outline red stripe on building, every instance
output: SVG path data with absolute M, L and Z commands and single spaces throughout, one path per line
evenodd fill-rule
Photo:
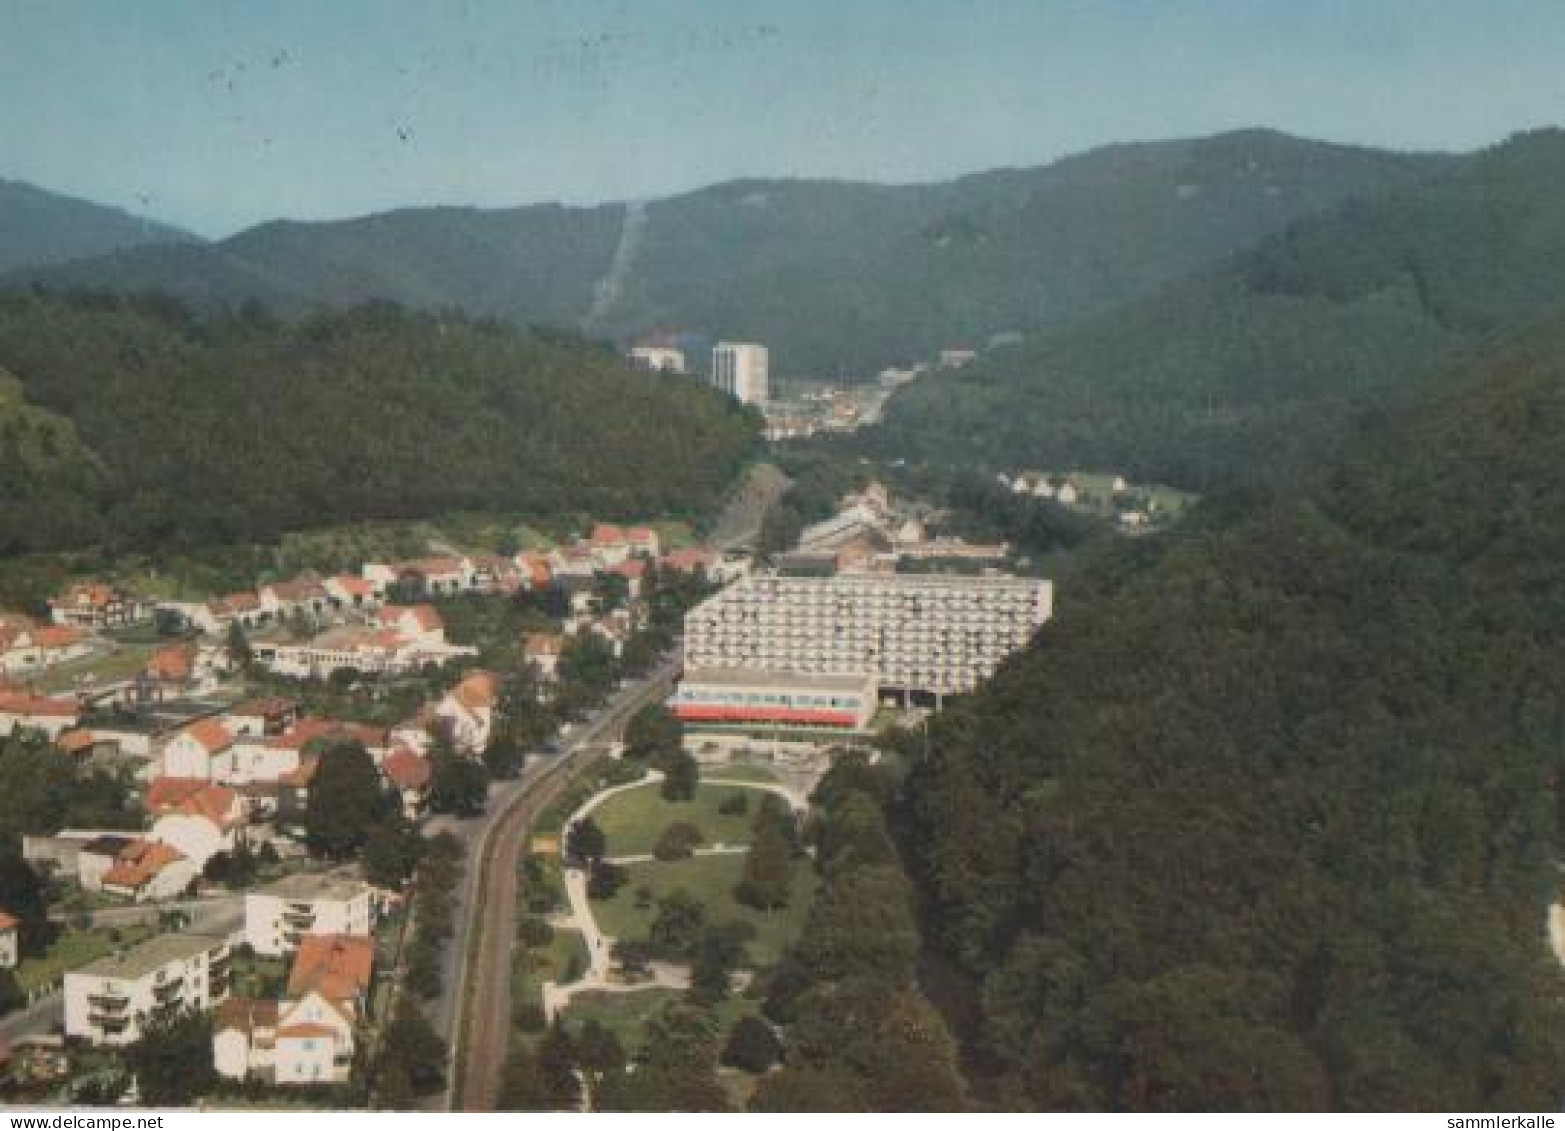
M 707 721 L 782 722 L 853 727 L 857 725 L 857 716 L 850 712 L 807 710 L 764 706 L 710 706 L 682 703 L 674 706 L 674 712 L 682 721 Z

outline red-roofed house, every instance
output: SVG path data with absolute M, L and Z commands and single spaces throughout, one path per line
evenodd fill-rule
M 660 566 L 666 569 L 708 577 L 717 561 L 717 555 L 712 551 L 699 548 L 686 548 L 671 551 L 660 559 Z
M 408 642 L 431 643 L 443 643 L 445 638 L 444 621 L 433 605 L 419 604 L 415 605 L 387 605 L 377 611 L 376 618 L 379 624 L 397 633 L 400 638 Z
M 18 965 L 20 955 L 19 938 L 20 921 L 8 912 L 0 908 L 0 968 L 11 969 Z
M 374 583 L 363 578 L 350 575 L 342 575 L 326 580 L 323 584 L 331 604 L 337 609 L 366 608 L 374 607 L 381 599 Z
M 214 1068 L 221 1076 L 242 1080 L 251 1076 L 264 1080 L 272 1079 L 275 1064 L 274 1051 L 280 1003 L 275 999 L 234 998 L 224 1001 L 216 1011 L 213 1024 L 213 1052 Z
M 106 836 L 81 847 L 78 857 L 78 877 L 83 889 L 128 897 L 140 902 L 170 899 L 183 895 L 199 874 L 199 869 L 190 859 L 173 847 L 150 839 Z
M 76 725 L 81 713 L 81 706 L 75 698 L 40 696 L 25 692 L 0 691 L 0 735 L 13 733 L 18 730 L 34 730 L 43 732 L 52 740 Z
M 234 790 L 198 779 L 160 777 L 149 783 L 146 800 L 148 809 L 155 819 L 149 835 L 154 840 L 174 848 L 193 861 L 198 868 L 204 868 L 210 858 L 220 852 L 232 852 L 242 840 L 246 821 L 244 803 Z
M 380 768 L 384 777 L 397 790 L 402 803 L 404 814 L 410 819 L 416 819 L 423 814 L 427 803 L 427 788 L 433 770 L 429 761 L 416 751 L 406 746 L 398 746 L 389 753 L 382 762 Z
M 563 635 L 554 633 L 529 633 L 524 636 L 523 652 L 525 661 L 537 667 L 540 678 L 550 681 L 556 678 L 556 672 L 564 647 L 565 639 Z
M 660 552 L 660 538 L 654 529 L 644 526 L 633 526 L 625 533 L 633 554 L 656 558 Z
M 478 755 L 487 745 L 492 733 L 495 711 L 499 696 L 499 677 L 491 672 L 476 670 L 469 673 L 436 704 L 435 717 L 447 732 L 457 750 L 467 755 Z
M 615 524 L 599 523 L 594 526 L 588 541 L 593 558 L 603 567 L 609 567 L 623 562 L 630 556 L 631 546 L 624 529 Z
M 117 586 L 99 582 L 83 582 L 72 585 L 49 602 L 53 622 L 93 630 L 131 625 L 147 619 L 151 616 L 150 606 Z
M 166 742 L 162 754 L 162 776 L 221 781 L 233 774 L 235 736 L 220 718 L 201 719 L 186 727 Z

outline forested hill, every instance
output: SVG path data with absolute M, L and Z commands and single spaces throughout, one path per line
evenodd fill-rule
M 192 234 L 119 210 L 44 190 L 22 182 L 0 179 L 0 273 L 23 268 L 40 267 L 150 244 L 191 243 L 197 239 Z
M 0 295 L 0 369 L 15 380 L 0 383 L 0 464 L 7 489 L 0 503 L 0 553 L 75 547 L 183 546 L 270 540 L 286 529 L 357 519 L 425 516 L 461 508 L 555 514 L 578 510 L 626 517 L 662 514 L 693 516 L 714 505 L 758 442 L 758 423 L 751 412 L 695 382 L 672 382 L 629 372 L 608 352 L 565 338 L 540 338 L 505 326 L 449 316 L 415 315 L 382 304 L 285 325 L 257 313 L 199 319 L 168 303 L 107 296 L 64 298 Z
M 1497 328 L 1524 324 L 1565 298 L 1565 133 L 1553 130 L 1527 134 L 1462 161 L 1418 184 L 1345 204 L 1325 214 L 1299 221 L 1252 252 L 1107 315 L 990 356 L 978 366 L 921 380 L 890 402 L 887 426 L 874 443 L 898 456 L 1000 466 L 1106 466 L 1200 490 L 1290 472 L 1330 452 L 1352 418 L 1370 405 L 1394 403 L 1434 366 Z
M 1565 315 L 1510 344 L 1495 360 L 1417 413 L 1358 436 L 1345 460 L 1302 493 L 1216 508 L 1174 535 L 1117 552 L 1061 595 L 1058 618 L 982 692 L 939 715 L 896 813 L 926 906 L 926 940 L 943 959 L 975 1082 L 997 1102 L 1050 1107 L 1133 1109 L 1553 1109 L 1565 1074 L 1565 979 L 1547 947 L 1543 920 L 1565 817 L 1565 602 L 1558 571 L 1565 554 Z
M 994 333 L 1025 330 L 1106 309 L 1254 243 L 1295 219 L 1350 198 L 1413 184 L 1451 159 L 1335 146 L 1254 129 L 1200 140 L 1113 146 L 1037 168 L 988 172 L 938 184 L 903 186 L 779 180 L 733 182 L 649 204 L 627 235 L 610 301 L 595 308 L 595 285 L 608 276 L 625 227 L 626 207 L 403 210 L 340 223 L 271 223 L 204 247 L 148 248 L 51 268 L 13 272 L 8 281 L 163 292 L 205 308 L 236 307 L 254 298 L 284 316 L 381 297 L 420 309 L 458 308 L 523 324 L 577 325 L 593 312 L 591 331 L 627 338 L 657 328 L 766 341 L 781 375 L 860 376 L 947 346 L 981 345 Z

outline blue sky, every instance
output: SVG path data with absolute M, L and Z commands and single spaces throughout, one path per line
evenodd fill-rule
M 1409 148 L 1468 149 L 1522 128 L 1565 120 L 1565 3 L 1560 0 L 524 0 L 134 0 L 0 0 L 0 175 L 112 203 L 217 236 L 272 217 L 329 218 L 418 203 L 518 204 L 542 200 L 590 201 L 661 195 L 740 175 L 813 175 L 911 182 L 997 166 L 1034 164 L 1110 141 L 1186 136 L 1253 124 L 1334 140 Z

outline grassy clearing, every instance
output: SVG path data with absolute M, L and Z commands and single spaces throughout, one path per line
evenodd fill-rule
M 800 930 L 817 882 L 808 860 L 797 861 L 789 907 L 771 912 L 756 911 L 733 900 L 732 891 L 742 875 L 744 854 L 738 854 L 695 857 L 684 861 L 642 863 L 629 866 L 629 882 L 610 900 L 593 902 L 591 910 L 604 933 L 617 939 L 644 936 L 656 914 L 657 901 L 681 886 L 706 905 L 709 921 L 719 924 L 741 920 L 755 927 L 756 937 L 747 945 L 751 961 L 758 966 L 773 965 Z M 650 898 L 637 895 L 640 888 L 646 888 Z
M 705 781 L 715 783 L 720 780 L 769 784 L 777 784 L 780 780 L 773 770 L 761 766 L 736 764 L 711 767 L 710 769 L 703 768 L 703 777 Z
M 65 929 L 43 955 L 24 959 L 17 968 L 16 977 L 22 989 L 29 992 L 39 987 L 58 982 L 66 972 L 83 966 L 109 954 L 117 948 L 129 948 L 157 934 L 157 929 L 150 925 L 134 925 L 114 928 L 94 928 L 86 930 Z
M 149 657 L 155 649 L 155 645 L 148 644 L 138 645 L 124 644 L 116 647 L 114 651 L 65 662 L 51 667 L 37 677 L 38 687 L 47 692 L 73 690 L 84 677 L 89 677 L 100 683 L 109 683 L 130 678 L 143 670 Z
M 741 785 L 728 786 L 703 783 L 689 802 L 672 802 L 662 799 L 657 783 L 625 792 L 609 799 L 593 811 L 592 816 L 606 834 L 609 856 L 624 856 L 650 853 L 662 831 L 675 820 L 689 822 L 701 830 L 706 844 L 747 844 L 753 839 L 752 824 L 764 793 Z M 718 812 L 722 801 L 740 791 L 749 799 L 746 811 L 735 817 Z
M 576 995 L 562 1015 L 565 1025 L 573 1027 L 584 1024 L 589 1020 L 596 1020 L 614 1033 L 629 1054 L 633 1057 L 643 1050 L 642 1023 L 669 1003 L 685 997 L 682 992 L 657 987 L 623 993 L 591 992 Z M 727 1031 L 739 1017 L 759 1012 L 757 1003 L 742 997 L 732 996 L 714 1006 L 712 1011 L 720 1030 L 720 1041 L 726 1038 Z

